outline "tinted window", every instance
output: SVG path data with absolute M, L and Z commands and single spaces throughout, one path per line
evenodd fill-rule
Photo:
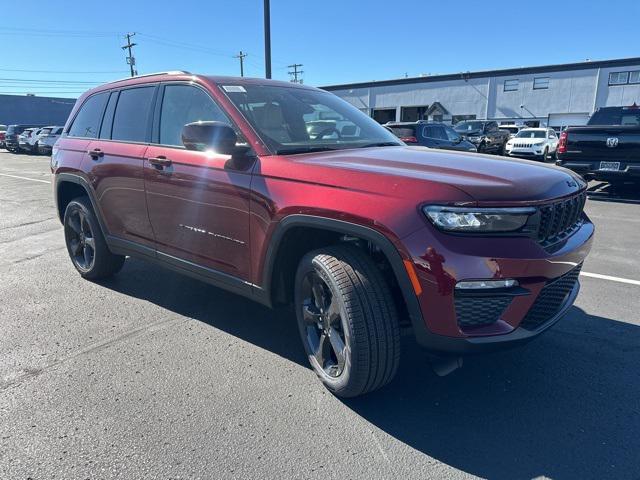
M 111 139 L 111 133 L 116 104 L 118 99 L 118 92 L 112 92 L 108 101 L 103 120 L 100 132 L 99 138 L 104 139 Z
M 612 107 L 608 108 L 603 108 L 595 112 L 589 121 L 587 125 L 640 125 L 640 108 L 636 107 Z
M 389 129 L 399 138 L 415 136 L 415 126 L 401 126 L 403 127 L 395 126 L 388 126 Z
M 445 140 L 447 139 L 446 134 L 442 126 L 434 125 L 429 125 L 424 127 L 424 136 L 428 138 L 436 139 Z
M 147 142 L 148 134 L 149 117 L 152 106 L 153 97 L 155 90 L 155 86 L 151 86 L 124 90 L 120 92 L 115 112 L 111 138 L 115 140 L 135 142 Z
M 184 125 L 198 121 L 219 121 L 227 123 L 231 123 L 226 115 L 218 105 L 204 91 L 199 88 L 186 85 L 166 85 L 164 92 L 160 120 L 160 144 L 182 146 L 181 133 Z
M 484 123 L 480 121 L 466 121 L 460 123 L 455 126 L 455 130 L 463 133 L 478 130 L 483 130 Z
M 108 92 L 92 95 L 82 106 L 75 119 L 69 131 L 70 136 L 93 138 L 97 137 L 100 122 L 104 107 L 108 97 Z

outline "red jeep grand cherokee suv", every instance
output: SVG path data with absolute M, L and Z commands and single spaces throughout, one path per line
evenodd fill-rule
M 114 82 L 89 91 L 80 97 L 52 154 L 56 201 L 71 261 L 83 277 L 94 280 L 119 272 L 128 254 L 153 261 L 270 306 L 293 303 L 309 362 L 324 384 L 338 396 L 355 396 L 378 388 L 392 380 L 399 363 L 401 330 L 412 331 L 418 343 L 436 353 L 454 356 L 522 343 L 556 323 L 573 303 L 579 290 L 578 273 L 591 245 L 595 228 L 583 212 L 586 184 L 569 170 L 527 161 L 409 147 L 356 108 L 320 89 L 269 80 L 199 76 L 181 72 L 167 72 Z

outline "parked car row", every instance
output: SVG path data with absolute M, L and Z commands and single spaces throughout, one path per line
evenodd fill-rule
M 62 133 L 64 127 L 60 126 L 50 126 L 21 124 L 22 125 L 9 125 L 5 132 L 0 136 L 0 147 L 4 148 L 13 153 L 26 152 L 32 154 L 43 154 L 50 155 L 54 144 Z

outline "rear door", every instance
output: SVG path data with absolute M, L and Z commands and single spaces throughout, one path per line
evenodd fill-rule
M 438 125 L 425 125 L 423 128 L 423 134 L 425 138 L 426 142 L 426 146 L 433 148 L 439 148 L 444 149 L 448 148 L 448 141 L 444 130 L 442 126 Z
M 249 224 L 250 185 L 252 164 L 243 162 L 236 164 L 229 156 L 210 151 L 204 152 L 185 149 L 180 138 L 184 124 L 200 121 L 219 121 L 232 124 L 230 119 L 204 88 L 192 84 L 170 83 L 163 86 L 158 101 L 154 123 L 154 142 L 147 151 L 144 166 L 144 172 L 149 216 L 157 242 L 158 256 L 167 262 L 191 269 L 207 269 L 206 274 L 215 275 L 217 280 L 228 280 L 235 286 L 238 278 L 246 282 L 250 277 Z M 242 283 L 243 288 L 249 288 L 248 284 Z
M 88 147 L 88 158 L 85 162 L 88 166 L 90 180 L 94 188 L 109 234 L 115 238 L 111 241 L 128 241 L 131 248 L 142 247 L 142 253 L 153 254 L 154 242 L 153 234 L 147 213 L 143 174 L 143 162 L 150 138 L 154 99 L 158 86 L 149 84 L 125 89 L 112 91 L 108 100 L 98 138 L 92 141 Z

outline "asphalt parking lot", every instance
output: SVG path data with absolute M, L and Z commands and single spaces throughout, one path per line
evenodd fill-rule
M 613 198 L 605 189 L 588 202 L 587 211 L 598 228 L 594 249 L 583 269 L 581 294 L 568 316 L 543 336 L 521 349 L 467 359 L 464 368 L 445 378 L 436 377 L 427 364 L 425 354 L 406 341 L 400 373 L 389 387 L 356 400 L 342 401 L 328 394 L 307 366 L 293 319 L 285 312 L 274 312 L 215 288 L 131 258 L 121 273 L 109 281 L 93 283 L 80 279 L 66 255 L 61 227 L 54 213 L 47 158 L 0 153 L 0 479 L 161 478 L 467 478 L 640 479 L 640 307 L 640 191 Z

